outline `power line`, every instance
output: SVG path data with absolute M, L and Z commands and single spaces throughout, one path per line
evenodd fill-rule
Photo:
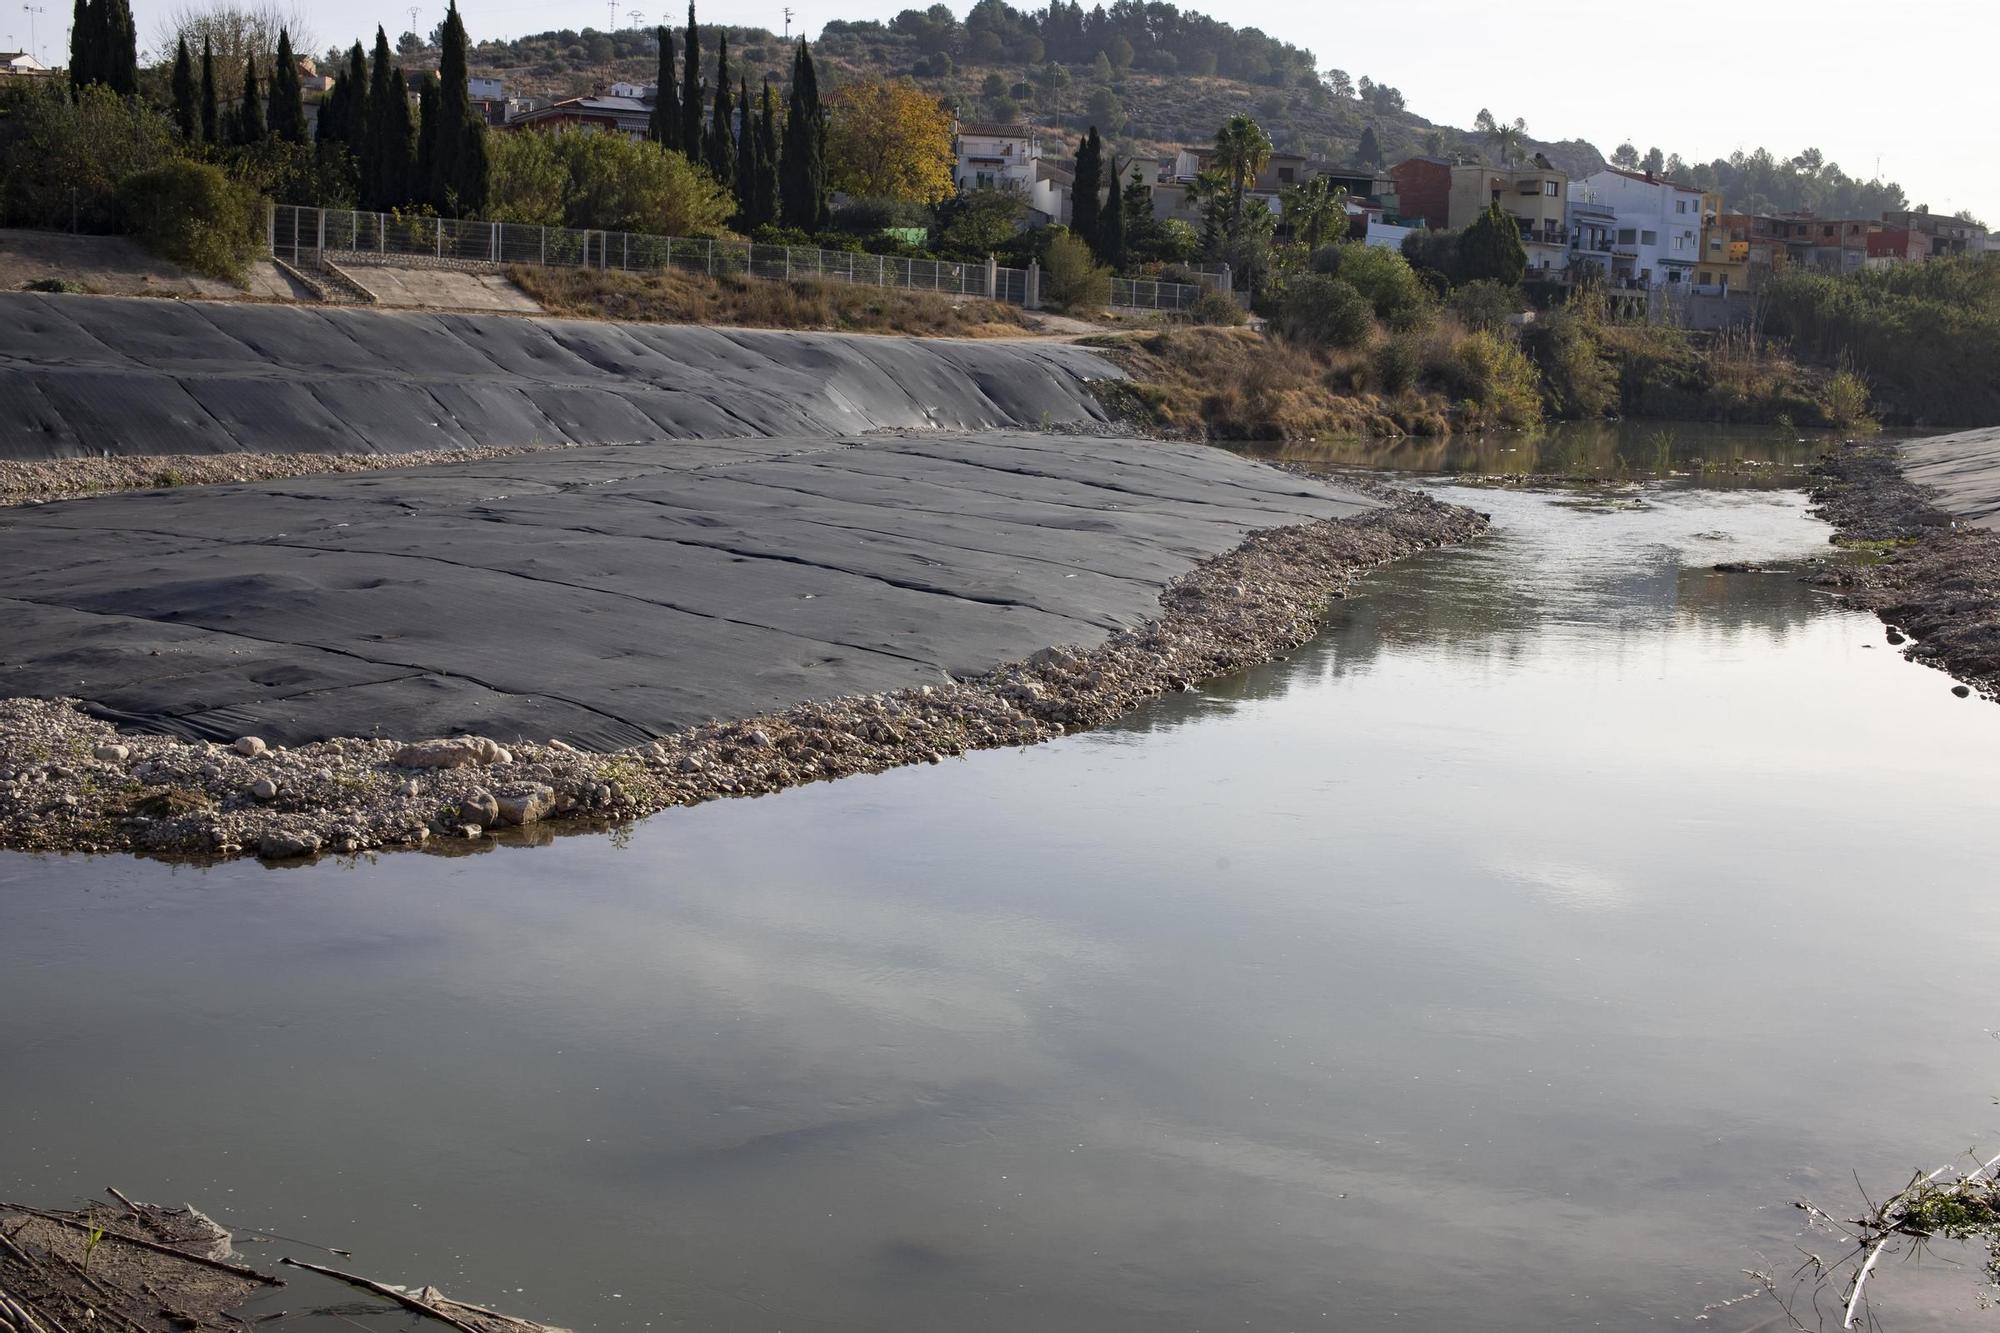
M 39 62 L 39 49 L 36 34 L 36 16 L 45 11 L 45 7 L 23 4 L 22 9 L 29 14 L 31 36 L 29 46 L 31 54 Z
M 794 11 L 789 5 L 783 8 L 783 14 L 785 29 L 785 40 L 789 42 L 790 29 L 794 15 Z

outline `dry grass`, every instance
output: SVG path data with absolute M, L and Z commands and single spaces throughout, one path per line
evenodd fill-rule
M 1028 315 L 1018 307 L 978 298 L 805 279 L 787 281 L 669 272 L 643 275 L 521 266 L 510 270 L 511 279 L 550 312 L 569 316 L 625 321 L 969 337 L 1018 337 L 1032 328 Z
M 1294 440 L 1343 435 L 1448 434 L 1450 424 L 1441 402 L 1414 390 L 1391 395 L 1373 392 L 1370 351 L 1314 350 L 1245 329 L 1187 327 L 1146 334 L 1088 340 L 1129 374 L 1129 382 L 1101 386 L 1114 408 L 1147 429 L 1180 437 L 1225 440 L 1276 439 Z

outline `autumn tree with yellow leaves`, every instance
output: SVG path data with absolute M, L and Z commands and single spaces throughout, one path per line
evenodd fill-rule
M 828 96 L 827 154 L 829 183 L 834 189 L 856 196 L 893 199 L 929 205 L 950 197 L 955 191 L 951 114 L 934 98 L 906 80 L 890 81 L 862 79 L 844 83 Z

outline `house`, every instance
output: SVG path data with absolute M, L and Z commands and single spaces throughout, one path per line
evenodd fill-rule
M 1580 278 L 1583 267 L 1595 270 L 1599 278 L 1614 284 L 1622 284 L 1631 277 L 1632 253 L 1620 254 L 1616 248 L 1617 215 L 1611 207 L 1574 195 L 1567 201 L 1565 216 L 1570 245 L 1570 264 Z
M 1647 173 L 1607 167 L 1575 183 L 1578 196 L 1586 202 L 1607 207 L 1615 214 L 1614 255 L 1623 261 L 1613 272 L 1614 279 L 1638 287 L 1694 285 L 1702 255 L 1703 191 Z
M 1925 238 L 1929 247 L 1926 259 L 1970 254 L 1979 255 L 1986 253 L 1989 239 L 1987 229 L 1975 222 L 1948 215 L 1935 214 L 1921 209 L 1884 212 L 1882 221 L 1889 228 L 1908 230 Z
M 1419 156 L 1406 159 L 1389 168 L 1388 175 L 1392 183 L 1390 193 L 1383 196 L 1385 208 L 1405 225 L 1442 229 L 1449 225 L 1453 161 L 1439 156 Z
M 514 115 L 506 121 L 505 128 L 518 130 L 527 129 L 542 131 L 572 129 L 585 133 L 616 132 L 637 139 L 646 137 L 650 130 L 652 106 L 635 98 L 600 95 L 565 99 Z
M 657 98 L 657 85 L 639 85 L 622 81 L 615 81 L 606 88 L 599 86 L 599 94 L 609 96 L 650 102 Z M 470 80 L 470 84 L 490 83 L 497 89 L 499 85 L 499 80 Z M 474 89 L 470 95 L 477 97 L 483 95 Z
M 1030 221 L 1037 225 L 1068 220 L 1070 173 L 1043 158 L 1041 140 L 1034 130 L 1025 125 L 975 122 L 953 123 L 954 180 L 960 192 L 987 189 L 1009 190 L 1021 194 L 1034 215 Z
M 49 77 L 53 71 L 33 55 L 22 51 L 0 51 L 0 77 Z
M 503 82 L 498 78 L 468 77 L 468 94 L 473 101 L 504 101 L 505 95 Z
M 1867 236 L 1865 267 L 1886 267 L 1903 263 L 1921 262 L 1929 257 L 1930 238 L 1914 230 L 1893 228 L 1885 226 Z
M 1887 229 L 1883 223 L 1857 219 L 1801 219 L 1805 224 L 1805 263 L 1812 268 L 1835 274 L 1851 273 L 1864 267 L 1868 254 L 1867 237 Z
M 1530 273 L 1558 274 L 1566 269 L 1570 259 L 1568 218 L 1569 184 L 1568 176 L 1538 154 L 1534 163 L 1523 165 L 1458 164 L 1450 167 L 1447 225 L 1454 230 L 1466 227 L 1495 203 L 1518 223 Z
M 334 76 L 314 72 L 301 77 L 301 88 L 303 92 L 312 93 L 325 93 L 330 91 L 334 83 Z
M 1705 191 L 1702 196 L 1702 224 L 1700 258 L 1695 278 L 1696 289 L 1725 295 L 1732 291 L 1751 290 L 1748 236 L 1738 233 L 1726 220 L 1722 195 L 1717 191 Z

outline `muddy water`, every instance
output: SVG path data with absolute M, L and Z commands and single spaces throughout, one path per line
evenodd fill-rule
M 1716 561 L 1786 562 L 1824 553 L 1826 533 L 1789 489 L 1705 489 L 1681 480 L 1590 494 L 1443 488 L 1495 514 L 1494 537 L 1378 575 L 1291 659 L 1147 709 L 1121 726 L 1043 747 L 666 814 L 628 831 L 449 859 L 411 855 L 277 872 L 239 864 L 203 871 L 113 860 L 0 858 L 0 1196 L 56 1202 L 106 1185 L 357 1252 L 350 1266 L 585 1329 L 1556 1329 L 1761 1325 L 1739 1268 L 1796 1262 L 1794 1196 L 1851 1203 L 1855 1169 L 1873 1189 L 2000 1136 L 1990 961 L 2000 936 L 1992 863 L 2000 708 L 1953 698 L 1944 678 L 1898 659 L 1876 626 L 1780 573 L 1716 574 Z M 1894 1273 L 1893 1327 L 1979 1326 L 1971 1271 L 1934 1265 Z M 247 1254 L 325 1259 L 294 1242 L 245 1246 Z M 280 1307 L 343 1298 L 295 1288 Z

